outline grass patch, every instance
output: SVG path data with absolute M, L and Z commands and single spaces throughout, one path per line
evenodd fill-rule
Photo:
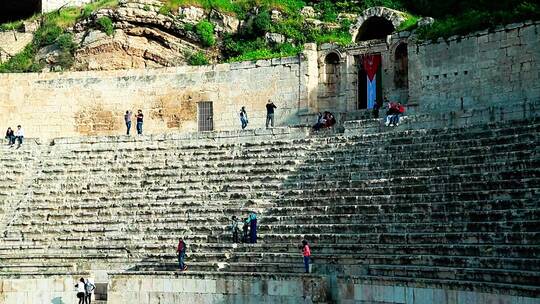
M 295 56 L 299 54 L 304 48 L 300 46 L 295 46 L 289 43 L 285 43 L 273 47 L 263 44 L 264 46 L 259 48 L 244 50 L 240 55 L 229 58 L 227 62 L 249 61 L 266 59 Z
M 109 36 L 113 35 L 114 31 L 114 28 L 112 20 L 108 17 L 106 16 L 105 16 L 98 18 L 96 22 L 100 30 L 104 32 Z
M 417 25 L 420 18 L 416 16 L 408 14 L 407 17 L 407 18 L 397 29 L 397 31 L 411 31 L 417 28 Z
M 208 65 L 209 63 L 209 61 L 204 52 L 200 51 L 189 55 L 187 58 L 187 60 L 188 64 L 193 66 Z
M 298 13 L 305 4 L 305 2 L 300 0 L 162 0 L 163 6 L 160 10 L 160 12 L 167 13 L 176 13 L 180 7 L 184 7 L 191 6 L 200 7 L 206 10 L 214 9 L 226 14 L 235 15 L 240 18 L 244 17 L 246 13 L 254 7 L 261 7 L 266 10 L 269 9 L 277 9 L 287 14 L 291 14 Z
M 17 20 L 19 21 L 15 21 L 6 23 L 0 25 L 0 31 L 6 31 L 19 30 L 23 28 L 23 21 L 21 20 Z
M 495 28 L 497 26 L 530 19 L 533 20 L 540 20 L 540 4 L 525 2 L 510 11 L 486 11 L 470 10 L 459 16 L 452 16 L 442 19 L 436 20 L 432 26 L 418 28 L 419 39 L 435 41 L 441 37 L 445 39 L 455 35 L 466 35 L 475 31 Z

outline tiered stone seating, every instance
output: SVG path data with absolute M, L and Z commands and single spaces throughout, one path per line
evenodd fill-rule
M 155 271 L 176 269 L 175 246 L 180 235 L 189 243 L 189 271 L 300 273 L 303 269 L 298 245 L 304 237 L 312 244 L 315 274 L 334 273 L 366 279 L 406 280 L 412 278 L 429 282 L 470 282 L 471 286 L 502 286 L 510 292 L 536 292 L 540 283 L 540 152 L 539 144 L 540 119 L 463 128 L 408 130 L 397 128 L 384 133 L 335 135 L 266 134 L 197 140 L 166 138 L 57 140 L 54 146 L 41 147 L 39 171 L 33 178 L 30 198 L 19 206 L 18 216 L 10 222 L 0 245 L 0 259 L 5 264 L 71 270 L 105 269 L 110 270 Z M 260 218 L 259 243 L 232 245 L 228 226 L 231 215 L 245 216 L 249 210 L 258 210 Z

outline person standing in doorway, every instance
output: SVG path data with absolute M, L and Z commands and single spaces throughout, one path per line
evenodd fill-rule
M 142 112 L 143 111 L 139 109 L 136 117 L 137 119 L 137 123 L 136 127 L 137 129 L 137 133 L 140 135 L 142 135 L 143 131 L 143 120 L 144 116 Z
M 126 135 L 130 136 L 130 132 L 132 121 L 132 112 L 128 110 L 127 110 L 124 116 L 126 127 Z
M 247 113 L 244 106 L 243 105 L 240 111 L 240 118 L 242 130 L 243 130 L 247 127 L 248 123 L 248 120 Z
M 187 266 L 185 265 L 186 245 L 186 244 L 182 238 L 180 238 L 179 241 L 177 248 L 177 251 L 179 266 L 180 271 L 183 271 L 187 269 Z
M 276 109 L 277 108 L 271 100 L 269 99 L 267 104 L 266 105 L 267 114 L 266 121 L 266 128 L 268 128 L 270 124 L 272 128 L 273 126 L 274 128 L 274 109 Z
M 310 248 L 306 239 L 302 240 L 302 249 L 304 265 L 305 269 L 305 273 L 309 273 L 309 266 L 311 257 L 311 253 Z

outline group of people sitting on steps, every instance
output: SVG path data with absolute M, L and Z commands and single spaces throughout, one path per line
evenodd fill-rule
M 400 115 L 404 114 L 406 110 L 405 106 L 398 102 L 390 101 L 385 95 L 384 100 L 387 109 L 385 119 L 385 125 L 393 127 L 399 125 L 399 121 Z M 377 100 L 374 106 L 373 111 L 373 118 L 379 118 L 379 112 L 383 105 L 383 101 Z
M 8 141 L 8 145 L 10 148 L 14 146 L 17 140 L 18 144 L 17 149 L 22 145 L 24 136 L 24 131 L 21 126 L 22 125 L 18 125 L 16 130 L 15 131 L 10 127 L 8 127 L 6 133 L 5 137 Z
M 95 286 L 89 279 L 85 279 L 81 277 L 79 281 L 75 286 L 77 293 L 77 297 L 79 300 L 78 304 L 91 304 L 92 293 L 93 294 L 96 287 Z
M 332 113 L 328 111 L 326 111 L 323 113 L 319 112 L 318 114 L 317 121 L 313 128 L 314 131 L 318 131 L 324 128 L 330 128 L 336 124 L 336 119 Z

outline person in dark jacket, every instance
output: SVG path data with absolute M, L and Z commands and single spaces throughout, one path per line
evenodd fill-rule
M 238 243 L 239 241 L 239 233 L 238 220 L 236 216 L 233 216 L 231 220 L 231 229 L 233 241 L 233 243 Z
M 268 100 L 268 102 L 266 105 L 267 114 L 266 121 L 266 128 L 270 127 L 268 126 L 274 127 L 274 109 L 276 109 L 277 108 L 271 100 Z
M 137 122 L 136 126 L 137 132 L 137 134 L 142 135 L 143 133 L 143 124 L 144 116 L 142 112 L 142 110 L 138 110 L 137 117 L 136 115 Z
M 249 239 L 251 244 L 257 243 L 257 218 L 255 212 L 251 212 L 249 216 L 248 217 L 247 223 L 248 223 L 250 228 Z
M 242 106 L 239 115 L 240 115 L 241 127 L 243 131 L 247 126 L 248 124 L 248 118 L 247 113 L 244 106 Z
M 11 148 L 15 143 L 15 135 L 13 129 L 10 128 L 12 127 L 8 127 L 6 133 L 5 137 L 8 141 L 8 144 Z
M 249 222 L 249 215 L 244 222 L 243 220 L 243 228 L 242 243 L 248 243 L 249 239 L 248 237 L 249 225 L 248 220 Z

